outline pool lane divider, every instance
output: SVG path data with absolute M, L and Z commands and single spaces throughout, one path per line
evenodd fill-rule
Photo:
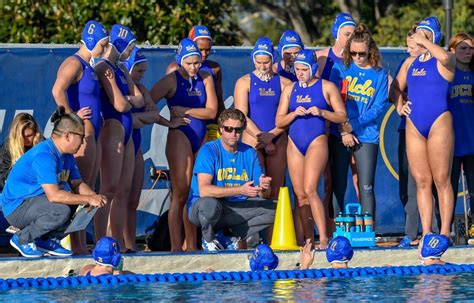
M 222 272 L 200 273 L 185 273 L 143 274 L 110 275 L 90 276 L 51 277 L 43 278 L 32 278 L 0 279 L 0 291 L 23 288 L 60 288 L 81 286 L 102 285 L 108 285 L 113 286 L 146 282 L 179 282 L 214 281 L 270 281 L 284 279 L 308 279 L 331 278 L 340 278 L 386 276 L 398 276 L 444 274 L 454 274 L 459 273 L 474 272 L 474 264 L 446 264 L 447 265 L 415 266 L 371 267 L 362 267 L 342 269 L 319 269 L 297 270 L 283 270 L 248 272 Z

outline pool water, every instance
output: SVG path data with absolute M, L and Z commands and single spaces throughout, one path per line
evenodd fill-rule
M 56 289 L 17 289 L 0 292 L 0 302 L 93 302 L 154 301 L 218 302 L 223 301 L 263 301 L 288 300 L 316 302 L 321 301 L 454 301 L 474 300 L 474 273 L 463 273 L 452 275 L 389 276 L 379 277 L 330 278 L 247 282 L 219 281 L 159 283 L 144 283 L 116 286 L 71 287 Z

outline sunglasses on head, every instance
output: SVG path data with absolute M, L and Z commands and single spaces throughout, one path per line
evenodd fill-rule
M 367 56 L 367 52 L 360 52 L 350 51 L 350 55 L 353 57 L 356 57 L 358 55 L 359 57 L 363 57 Z
M 242 127 L 235 127 L 227 126 L 223 125 L 223 127 L 224 131 L 228 133 L 232 133 L 235 130 L 236 133 L 241 134 L 244 130 L 244 128 Z

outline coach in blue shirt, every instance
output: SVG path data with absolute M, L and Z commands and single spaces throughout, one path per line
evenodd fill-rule
M 65 256 L 71 255 L 70 251 L 63 248 L 60 244 L 60 240 L 72 214 L 71 205 L 85 204 L 95 207 L 100 207 L 106 204 L 106 198 L 93 192 L 89 186 L 82 181 L 73 156 L 79 150 L 84 138 L 84 122 L 74 113 L 65 113 L 63 107 L 59 107 L 52 116 L 51 120 L 54 124 L 52 137 L 35 146 L 21 157 L 13 167 L 7 179 L 0 201 L 5 216 L 8 222 L 19 229 L 11 239 L 10 244 L 24 256 L 32 258 L 42 256 L 42 251 L 52 255 Z
M 275 214 L 276 204 L 273 200 L 266 200 L 270 194 L 270 177 L 265 176 L 256 152 L 252 147 L 240 142 L 240 137 L 246 126 L 246 119 L 244 114 L 236 109 L 227 109 L 221 113 L 218 119 L 219 132 L 223 135 L 220 139 L 206 143 L 199 152 L 195 163 L 191 185 L 190 197 L 187 203 L 188 216 L 191 222 L 201 228 L 203 236 L 202 242 L 204 250 L 218 250 L 223 249 L 225 245 L 216 238 L 216 232 L 228 229 L 236 236 L 244 239 L 266 228 L 273 223 Z

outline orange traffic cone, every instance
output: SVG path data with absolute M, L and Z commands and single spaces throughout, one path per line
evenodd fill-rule
M 288 187 L 281 187 L 280 189 L 274 225 L 271 246 L 272 249 L 277 250 L 299 250 L 300 248 L 297 244 L 295 232 L 289 193 Z

